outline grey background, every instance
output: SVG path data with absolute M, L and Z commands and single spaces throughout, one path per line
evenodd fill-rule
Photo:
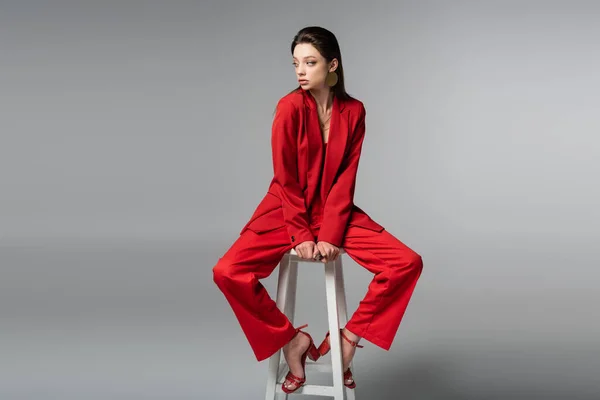
M 357 184 L 356 203 L 424 258 L 424 271 L 392 348 L 388 353 L 366 342 L 354 360 L 359 399 L 599 399 L 600 327 L 598 320 L 598 213 L 600 53 L 598 48 L 600 4 L 590 1 L 400 1 L 390 2 L 162 1 L 66 2 L 2 1 L 0 7 L 0 399 L 261 399 L 268 363 L 257 363 L 226 301 L 212 281 L 212 267 L 234 240 L 265 192 L 271 178 L 270 127 L 275 103 L 296 84 L 289 48 L 293 35 L 305 25 L 321 25 L 335 32 L 341 45 L 348 92 L 366 103 L 367 132 Z M 309 322 L 308 332 L 320 341 L 327 329 L 322 268 L 308 265 L 301 269 L 297 325 Z M 345 264 L 349 309 L 355 309 L 373 275 L 346 257 Z M 276 273 L 263 282 L 274 294 Z

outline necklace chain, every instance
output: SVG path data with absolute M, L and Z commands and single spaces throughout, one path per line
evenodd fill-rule
M 331 119 L 331 113 L 330 113 L 328 118 L 324 121 L 321 120 L 321 116 L 319 114 L 319 121 L 322 128 L 324 128 L 325 124 Z

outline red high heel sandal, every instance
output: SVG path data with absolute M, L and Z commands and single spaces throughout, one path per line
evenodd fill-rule
M 295 392 L 298 389 L 305 384 L 306 380 L 305 365 L 306 359 L 307 357 L 314 361 L 315 361 L 320 357 L 319 352 L 316 347 L 312 338 L 309 334 L 301 330 L 309 325 L 307 324 L 304 325 L 296 328 L 296 334 L 301 333 L 305 335 L 310 339 L 310 343 L 308 349 L 302 354 L 301 358 L 301 362 L 304 374 L 304 378 L 300 378 L 291 373 L 291 371 L 288 371 L 286 378 L 282 384 L 282 390 L 287 394 Z M 287 380 L 294 385 L 291 389 L 287 388 L 285 384 Z
M 327 354 L 330 350 L 330 343 L 328 339 L 331 333 L 328 331 L 323 342 L 319 345 L 318 350 L 319 356 L 323 356 Z M 349 367 L 344 373 L 344 385 L 351 389 L 355 389 L 356 385 L 351 371 Z M 354 347 L 362 348 L 365 346 L 360 345 L 356 342 L 351 340 L 343 333 L 343 329 L 340 329 L 340 333 L 342 337 Z M 346 381 L 351 381 L 351 383 L 346 383 Z

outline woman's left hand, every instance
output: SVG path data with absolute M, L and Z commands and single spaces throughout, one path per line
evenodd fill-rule
M 320 241 L 317 243 L 317 247 L 322 257 L 321 261 L 325 263 L 329 261 L 335 261 L 339 255 L 340 249 L 336 246 L 327 242 Z

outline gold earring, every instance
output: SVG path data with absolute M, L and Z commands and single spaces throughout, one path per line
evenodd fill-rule
M 334 72 L 336 71 L 332 71 L 327 74 L 327 76 L 325 82 L 329 87 L 332 87 L 336 85 L 338 81 L 338 75 Z

